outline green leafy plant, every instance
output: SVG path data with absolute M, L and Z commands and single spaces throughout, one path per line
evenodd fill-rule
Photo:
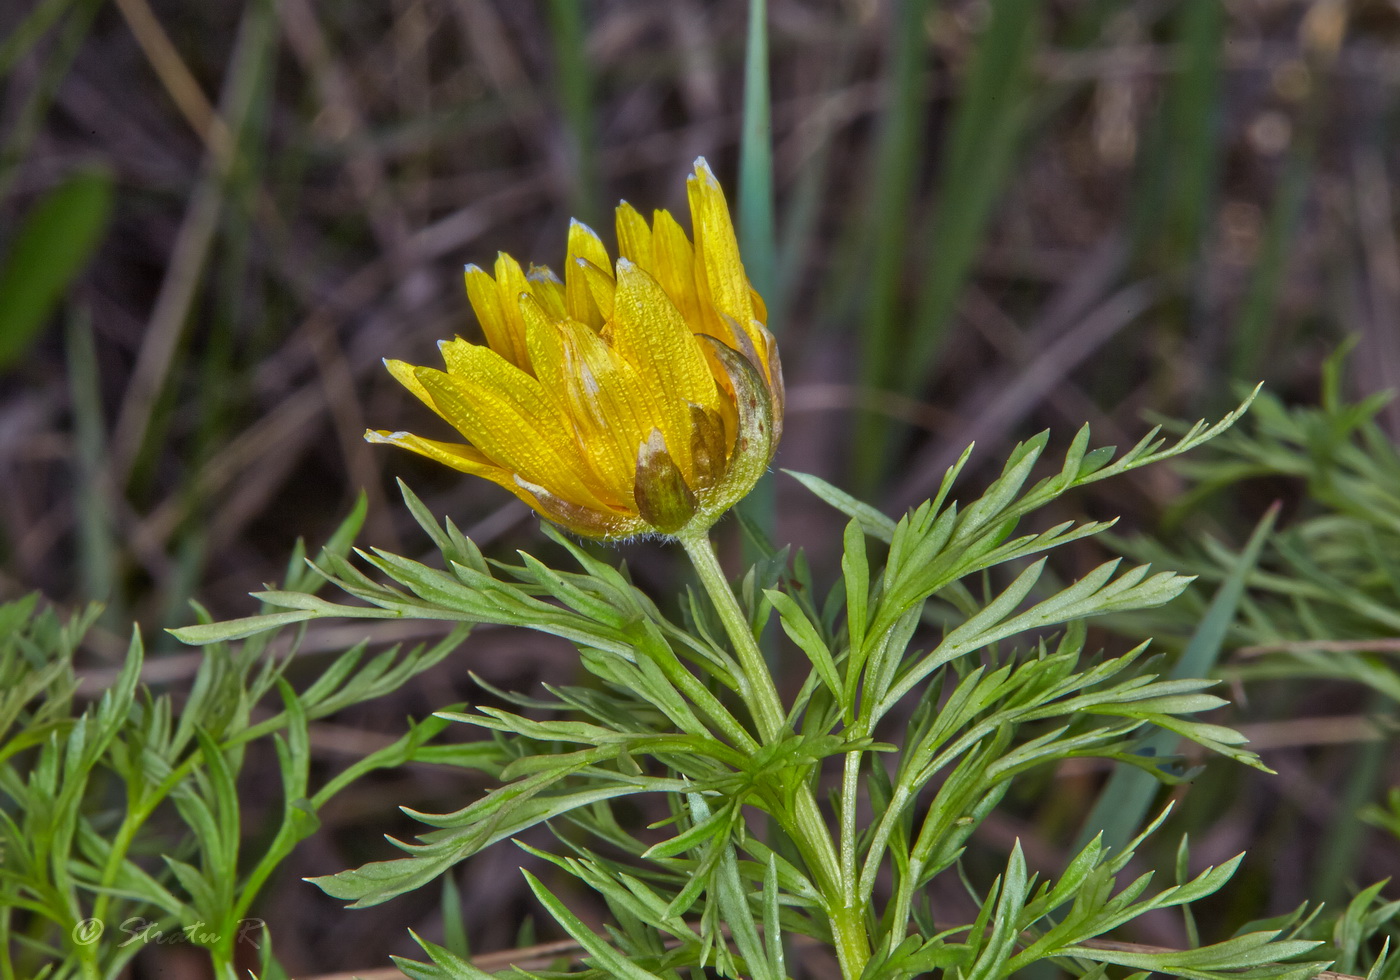
M 1022 773 L 1072 757 L 1094 756 L 1142 767 L 1170 782 L 1169 759 L 1135 754 L 1136 739 L 1154 728 L 1166 728 L 1243 764 L 1260 766 L 1233 731 L 1188 717 L 1223 704 L 1204 680 L 1158 678 L 1143 645 L 1113 659 L 1085 654 L 1086 620 L 1109 612 L 1155 606 L 1174 598 L 1188 582 L 1177 574 L 1108 562 L 1067 587 L 1037 595 L 1047 550 L 1103 531 L 1106 522 L 1068 523 L 1018 535 L 1020 522 L 1067 491 L 1188 450 L 1228 428 L 1244 407 L 1214 426 L 1199 424 L 1169 447 L 1155 430 L 1115 462 L 1112 449 L 1089 450 L 1087 427 L 1079 432 L 1057 472 L 1031 483 L 1048 436 L 1019 445 L 986 493 L 962 507 L 950 495 L 966 457 L 948 472 L 936 497 L 895 521 L 811 476 L 798 478 L 847 515 L 841 578 L 821 602 L 804 564 L 770 553 L 732 589 L 707 541 L 683 541 L 702 589 L 685 597 L 678 623 L 614 567 L 546 528 L 579 568 L 558 571 L 522 551 L 520 565 L 489 561 L 450 521 L 440 524 L 405 486 L 404 501 L 443 556 L 442 569 L 379 550 L 357 553 L 380 577 L 329 551 L 315 569 L 361 604 L 336 603 L 292 589 L 258 594 L 276 613 L 174 631 L 187 642 L 210 643 L 250 637 L 271 626 L 324 617 L 410 617 L 530 628 L 571 640 L 595 685 L 550 687 L 547 700 L 508 694 L 515 706 L 440 711 L 438 720 L 490 730 L 489 759 L 474 757 L 501 785 L 451 814 L 412 813 L 431 828 L 399 856 L 317 879 L 323 890 L 363 908 L 422 887 L 459 861 L 542 822 L 560 829 L 557 852 L 521 845 L 602 896 L 616 923 L 607 938 L 592 931 L 538 877 L 526 875 L 539 902 L 587 954 L 588 976 L 670 977 L 704 966 L 727 976 L 785 977 L 785 944 L 797 935 L 831 946 L 846 978 L 897 978 L 943 969 L 963 976 L 1001 977 L 1046 958 L 1092 972 L 1116 965 L 1205 978 L 1242 970 L 1247 977 L 1310 977 L 1322 962 L 1281 964 L 1317 945 L 1267 929 L 1191 951 L 1133 952 L 1095 940 L 1150 909 L 1185 905 L 1222 887 L 1239 859 L 1151 894 L 1148 875 L 1117 882 L 1139 841 L 1115 854 L 1093 840 L 1053 884 L 1031 873 L 1017 847 L 998 880 L 975 892 L 982 912 L 970 923 L 939 924 L 926 902 L 926 888 L 939 875 L 958 874 L 965 841 Z M 785 699 L 758 648 L 758 636 L 774 615 L 807 662 L 799 687 Z M 425 942 L 432 963 L 402 963 L 412 977 L 481 977 L 465 959 Z M 645 811 L 648 799 L 665 808 L 649 827 L 631 826 L 616 805 L 631 797 Z M 968 584 L 1005 566 L 1011 581 L 979 601 Z M 925 621 L 940 625 L 927 650 L 914 646 Z M 872 564 L 870 538 L 885 551 L 883 564 Z
M 366 660 L 364 643 L 339 655 L 303 690 L 295 691 L 284 675 L 295 654 L 295 641 L 277 654 L 271 630 L 241 645 L 208 645 L 185 698 L 155 693 L 142 680 L 143 644 L 135 633 L 120 668 L 103 673 L 76 669 L 74 656 L 97 615 L 96 607 L 65 621 L 31 597 L 0 607 L 0 675 L 6 682 L 0 705 L 0 868 L 0 978 L 115 980 L 147 943 L 177 936 L 206 949 L 217 977 L 233 979 L 236 946 L 252 942 L 271 956 L 252 908 L 260 891 L 295 845 L 318 827 L 317 810 L 368 771 L 412 761 L 446 721 L 431 718 L 415 724 L 396 742 L 363 758 L 317 788 L 311 785 L 308 723 L 392 690 L 452 652 L 466 634 L 462 627 L 430 647 L 384 651 Z M 257 848 L 248 847 L 236 785 L 250 744 L 270 738 L 274 744 L 282 776 L 282 807 L 270 836 Z M 310 598 L 322 581 L 297 550 L 287 574 L 287 587 Z M 345 552 L 364 518 L 363 500 L 322 554 L 322 560 Z M 102 692 L 95 702 L 85 693 L 94 687 Z M 280 707 L 255 714 L 269 700 Z
M 1120 542 L 1135 557 L 1191 571 L 1206 585 L 1240 576 L 1238 611 L 1223 638 L 1229 651 L 1216 672 L 1245 690 L 1265 717 L 1305 716 L 1320 706 L 1298 711 L 1308 693 L 1332 692 L 1326 704 L 1344 704 L 1365 727 L 1343 765 L 1315 775 L 1336 796 L 1336 810 L 1320 840 L 1311 890 L 1315 898 L 1339 904 L 1338 918 L 1323 914 L 1335 936 L 1349 936 L 1341 962 L 1353 965 L 1363 957 L 1361 935 L 1374 945 L 1400 938 L 1393 907 L 1380 898 L 1380 886 L 1358 887 L 1368 873 L 1363 857 L 1365 821 L 1400 837 L 1400 794 L 1390 785 L 1400 702 L 1400 662 L 1396 658 L 1400 611 L 1400 453 L 1376 419 L 1391 397 L 1381 393 L 1354 403 L 1343 395 L 1343 373 L 1349 348 L 1345 346 L 1324 363 L 1319 404 L 1290 406 L 1273 394 L 1260 394 L 1248 419 L 1193 458 L 1176 464 L 1191 483 L 1168 518 L 1173 534 Z M 1213 525 L 1218 535 L 1182 536 L 1174 528 L 1237 509 L 1246 491 L 1257 499 L 1261 487 L 1289 502 L 1277 530 L 1256 544 L 1257 561 Z M 1173 606 L 1118 619 L 1113 624 L 1130 635 L 1182 636 L 1194 629 L 1204 612 L 1203 596 L 1194 590 Z

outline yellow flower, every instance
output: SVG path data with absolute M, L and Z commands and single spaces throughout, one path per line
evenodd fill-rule
M 700 534 L 749 491 L 770 463 L 782 427 L 783 387 L 777 348 L 766 326 L 767 310 L 744 273 L 724 193 L 702 157 L 686 183 L 695 245 L 667 211 L 656 211 L 651 225 L 625 201 L 615 212 L 620 257 L 614 266 L 597 234 L 577 221 L 570 228 L 563 282 L 544 266 L 526 270 L 504 253 L 497 258 L 494 277 L 474 265 L 466 268 L 466 291 L 486 337 L 486 347 L 457 339 L 440 343 L 446 371 L 389 360 L 386 365 L 394 377 L 456 429 L 467 443 L 438 442 L 405 432 L 368 431 L 366 440 L 398 445 L 504 486 L 546 518 L 582 536 L 611 540 L 650 532 L 681 537 Z

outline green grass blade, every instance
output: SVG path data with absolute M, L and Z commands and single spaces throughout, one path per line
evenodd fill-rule
M 1289 161 L 1282 177 L 1242 308 L 1232 338 L 1230 357 L 1230 377 L 1236 380 L 1258 380 L 1270 350 L 1275 317 L 1283 284 L 1283 275 L 1307 197 L 1313 171 L 1312 160 L 1300 154 Z
M 776 256 L 766 0 L 750 0 L 746 56 L 741 148 L 739 170 L 738 235 L 746 273 L 754 287 L 769 305 L 769 330 L 778 331 L 781 315 L 776 288 Z M 742 504 L 743 513 L 771 538 L 776 522 L 776 495 L 772 473 L 762 478 Z
M 1223 5 L 1215 3 L 1187 4 L 1178 7 L 1178 32 L 1184 60 L 1171 88 L 1167 104 L 1170 137 L 1168 147 L 1169 184 L 1164 225 L 1167 236 L 1166 248 L 1170 260 L 1191 262 L 1198 253 L 1209 205 L 1213 198 L 1219 160 L 1217 129 L 1224 26 Z
M 113 521 L 101 481 L 105 444 L 99 368 L 90 315 L 83 309 L 76 309 L 66 320 L 66 346 L 70 394 L 73 416 L 76 472 L 74 485 L 77 499 L 79 574 L 82 591 L 86 598 L 108 603 L 108 614 L 115 622 L 120 620 L 120 613 L 112 601 L 117 551 Z
M 960 294 L 981 248 L 987 228 L 1030 119 L 1034 97 L 1029 69 L 1040 33 L 1040 4 L 1031 0 L 1005 0 L 992 6 L 992 17 L 976 45 L 966 81 L 951 123 L 938 194 L 939 206 L 935 235 L 926 254 L 927 277 L 914 311 L 912 332 L 897 369 L 898 391 L 915 394 L 929 371 Z
M 236 46 L 238 71 L 229 81 L 227 103 L 240 107 L 235 117 L 243 121 L 235 133 L 237 165 L 227 174 L 218 245 L 210 258 L 207 286 L 216 298 L 204 329 L 197 370 L 200 381 L 190 415 L 194 416 L 192 465 L 183 489 L 186 513 L 175 543 L 175 556 L 160 622 L 165 628 L 188 622 L 189 601 L 207 570 L 218 521 L 197 489 L 202 469 L 231 438 L 230 426 L 242 399 L 251 398 L 250 371 L 239 361 L 242 330 L 246 324 L 258 322 L 268 303 L 267 284 L 255 262 L 256 235 L 254 218 L 265 175 L 268 133 L 274 111 L 277 35 L 274 11 L 265 3 L 249 5 Z
M 442 876 L 442 891 L 440 904 L 443 920 L 444 947 L 455 955 L 467 960 L 471 955 L 466 928 L 460 890 L 453 875 L 448 873 Z
M 226 165 L 216 157 L 190 193 L 187 209 L 134 366 L 113 431 L 108 476 L 116 485 L 139 487 L 149 483 L 166 433 L 173 424 L 174 389 L 171 382 L 183 370 L 184 340 L 196 302 L 210 287 L 206 273 L 225 216 L 230 174 L 245 163 L 236 151 Z M 262 61 L 269 56 L 273 14 L 265 4 L 250 4 L 245 10 L 225 74 L 219 109 L 235 147 L 242 148 L 246 123 L 259 91 Z
M 750 0 L 745 65 L 742 128 L 740 150 L 738 208 L 738 234 L 746 272 L 755 289 L 771 304 L 775 302 L 776 258 L 773 173 L 766 0 Z M 770 330 L 778 319 L 769 305 Z
M 594 79 L 586 51 L 586 33 L 583 15 L 583 4 L 578 0 L 549 0 L 548 11 L 556 63 L 556 81 L 558 97 L 570 145 L 573 174 L 573 214 L 585 222 L 596 227 L 603 217 L 602 194 L 594 104 Z
M 819 112 L 811 123 L 810 148 L 801 159 L 785 196 L 784 212 L 778 237 L 773 304 L 780 310 L 787 310 L 796 289 L 805 286 L 805 275 L 815 256 L 823 256 L 831 246 L 819 229 L 829 194 L 828 180 L 836 170 L 835 156 L 841 124 L 839 114 L 832 112 Z M 861 35 L 848 30 L 824 64 L 823 82 L 817 87 L 834 102 L 854 80 L 858 56 L 863 52 Z M 821 310 L 827 327 L 842 317 L 834 312 L 841 304 L 842 289 L 833 288 L 844 276 L 832 275 L 828 284 L 819 287 L 815 308 Z M 849 283 L 843 283 L 846 294 L 850 293 Z M 853 263 L 837 263 L 846 267 Z
M 1277 504 L 1269 510 L 1257 525 L 1245 547 L 1216 593 L 1195 633 L 1170 675 L 1172 679 L 1203 677 L 1211 672 L 1220 655 L 1227 632 L 1235 617 L 1248 577 L 1256 565 L 1261 551 L 1273 528 L 1278 512 Z M 1161 784 L 1151 774 L 1121 763 L 1110 778 L 1084 825 L 1076 847 L 1082 849 L 1101 830 L 1104 844 L 1116 850 L 1126 845 L 1140 830 Z M 1181 737 L 1169 731 L 1159 730 L 1143 742 L 1142 751 L 1163 755 L 1172 754 Z
M 908 227 L 917 165 L 921 157 L 920 119 L 924 104 L 922 83 L 926 46 L 923 24 L 929 0 L 900 0 L 892 25 L 892 56 L 888 81 L 889 101 L 881 123 L 873 169 L 870 221 L 864 235 L 871 258 L 866 314 L 861 335 L 861 385 L 870 390 L 888 387 L 900 352 L 900 289 L 909 243 Z M 868 412 L 860 414 L 855 430 L 854 457 L 858 485 L 869 493 L 878 479 L 887 441 L 881 436 L 887 424 L 884 418 Z

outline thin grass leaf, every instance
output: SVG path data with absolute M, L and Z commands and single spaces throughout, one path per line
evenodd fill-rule
M 577 0 L 549 0 L 547 5 L 548 19 L 556 66 L 556 91 L 566 128 L 571 168 L 572 212 L 586 223 L 596 226 L 603 214 L 600 176 L 593 72 L 587 52 L 583 4 Z

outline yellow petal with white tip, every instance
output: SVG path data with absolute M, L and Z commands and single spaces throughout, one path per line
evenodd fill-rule
M 528 358 L 526 349 L 524 324 L 519 312 L 519 296 L 531 292 L 530 284 L 522 268 L 515 259 L 504 253 L 499 253 L 495 267 L 495 279 L 497 292 L 508 337 L 509 351 L 494 344 L 490 345 L 511 363 L 524 370 L 528 370 Z
M 468 265 L 465 269 L 464 278 L 469 301 L 480 325 L 488 346 L 510 359 L 514 354 L 514 343 L 511 329 L 507 322 L 495 280 L 491 275 L 476 265 Z
M 606 323 L 613 319 L 616 287 L 616 282 L 612 275 L 602 268 L 587 260 L 580 259 L 576 263 L 576 269 L 589 290 L 594 303 Z M 601 329 L 594 331 L 601 333 Z
M 694 253 L 691 243 L 684 231 L 668 211 L 656 211 L 652 231 L 653 253 L 656 261 L 652 273 L 681 313 L 693 333 L 707 333 L 706 320 L 701 311 L 699 296 L 696 287 Z
M 548 266 L 539 266 L 531 265 L 526 277 L 531 287 L 531 293 L 549 315 L 557 319 L 567 316 L 565 285 Z
M 743 326 L 754 318 L 749 285 L 740 258 L 737 240 L 722 189 L 704 159 L 696 160 L 694 175 L 687 179 L 687 191 L 691 214 L 694 241 L 696 288 L 718 315 L 729 317 Z
M 579 264 L 580 260 L 605 270 L 611 265 L 606 248 L 593 230 L 575 219 L 570 225 L 565 269 L 566 310 L 569 317 L 587 325 L 595 331 L 601 330 L 605 317 L 597 307 Z
M 413 451 L 457 470 L 488 479 L 515 492 L 518 488 L 512 472 L 492 462 L 478 450 L 469 445 L 431 440 L 403 431 L 366 430 L 365 440 L 371 443 L 393 445 Z
M 653 271 L 654 259 L 653 255 L 652 232 L 646 221 L 639 212 L 624 200 L 617 208 L 615 224 L 620 256 L 634 262 L 649 273 Z
M 488 458 L 536 483 L 548 486 L 559 495 L 592 506 L 607 506 L 598 489 L 588 485 L 586 466 L 566 422 L 557 415 L 534 379 L 485 348 L 471 347 L 469 351 L 481 353 L 467 376 L 420 367 L 414 375 L 427 391 L 436 410 Z

